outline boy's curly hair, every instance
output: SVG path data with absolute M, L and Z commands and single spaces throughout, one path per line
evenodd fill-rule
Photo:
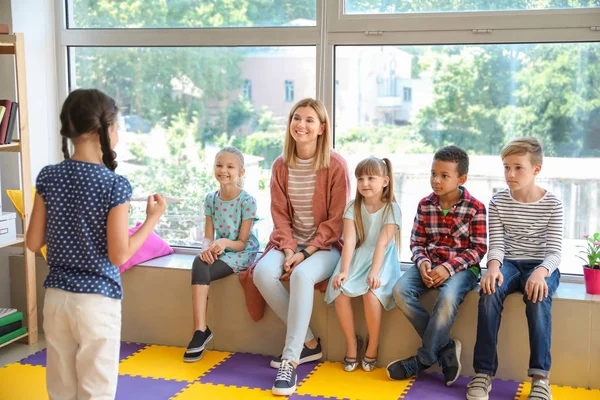
M 444 147 L 437 151 L 434 155 L 434 161 L 438 161 L 453 162 L 457 164 L 457 169 L 459 177 L 468 174 L 469 166 L 469 157 L 467 153 L 461 148 L 457 146 L 452 145 Z

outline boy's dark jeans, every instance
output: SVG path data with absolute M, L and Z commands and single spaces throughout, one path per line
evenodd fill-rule
M 551 344 L 552 316 L 551 312 L 552 304 L 552 297 L 559 285 L 560 273 L 557 269 L 545 279 L 548 286 L 548 297 L 535 303 L 528 299 L 525 290 L 526 283 L 535 268 L 541 264 L 541 260 L 505 260 L 500 270 L 504 279 L 501 288 L 496 284 L 496 292 L 488 295 L 480 291 L 480 296 L 478 312 L 477 339 L 474 352 L 474 372 L 495 376 L 498 366 L 497 343 L 503 305 L 506 296 L 516 291 L 523 291 L 523 299 L 526 305 L 526 313 L 529 331 L 530 356 L 528 376 L 538 375 L 549 378 L 551 363 L 551 356 L 550 352 Z

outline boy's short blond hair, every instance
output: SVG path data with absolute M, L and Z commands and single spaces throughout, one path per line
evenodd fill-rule
M 528 154 L 532 165 L 541 165 L 543 162 L 543 150 L 542 145 L 539 140 L 533 137 L 524 137 L 513 140 L 507 144 L 505 146 L 500 153 L 501 159 L 511 155 L 521 155 Z

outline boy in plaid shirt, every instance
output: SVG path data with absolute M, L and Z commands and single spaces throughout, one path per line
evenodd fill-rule
M 433 192 L 419 202 L 411 236 L 411 249 L 415 266 L 404 273 L 394 288 L 394 297 L 398 307 L 410 321 L 422 339 L 422 345 L 415 356 L 390 363 L 386 368 L 390 379 L 401 380 L 409 378 L 439 362 L 442 368 L 446 385 L 450 386 L 458 378 L 461 368 L 460 359 L 461 343 L 448 337 L 459 306 L 467 293 L 476 285 L 480 273 L 479 262 L 487 250 L 486 215 L 485 205 L 470 195 L 463 186 L 467 179 L 469 160 L 466 152 L 455 146 L 448 146 L 436 151 L 432 165 L 430 181 Z M 420 295 L 437 288 L 439 292 L 431 317 L 418 300 Z

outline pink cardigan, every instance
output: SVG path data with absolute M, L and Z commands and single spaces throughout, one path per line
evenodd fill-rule
M 316 247 L 320 250 L 330 250 L 333 245 L 341 252 L 343 243 L 342 238 L 343 225 L 342 221 L 344 209 L 350 198 L 350 180 L 346 161 L 338 154 L 332 151 L 329 168 L 321 169 L 317 171 L 312 207 L 315 225 L 317 229 L 315 237 L 309 244 Z M 270 187 L 271 191 L 271 211 L 274 224 L 274 229 L 263 254 L 251 267 L 239 274 L 240 281 L 244 289 L 248 311 L 253 319 L 258 322 L 264 315 L 265 301 L 253 282 L 253 270 L 258 261 L 271 249 L 281 250 L 288 248 L 295 251 L 297 247 L 297 240 L 293 238 L 292 233 L 293 209 L 288 194 L 288 177 L 289 171 L 280 155 L 273 163 Z M 322 291 L 326 289 L 327 281 L 323 281 L 314 286 Z

